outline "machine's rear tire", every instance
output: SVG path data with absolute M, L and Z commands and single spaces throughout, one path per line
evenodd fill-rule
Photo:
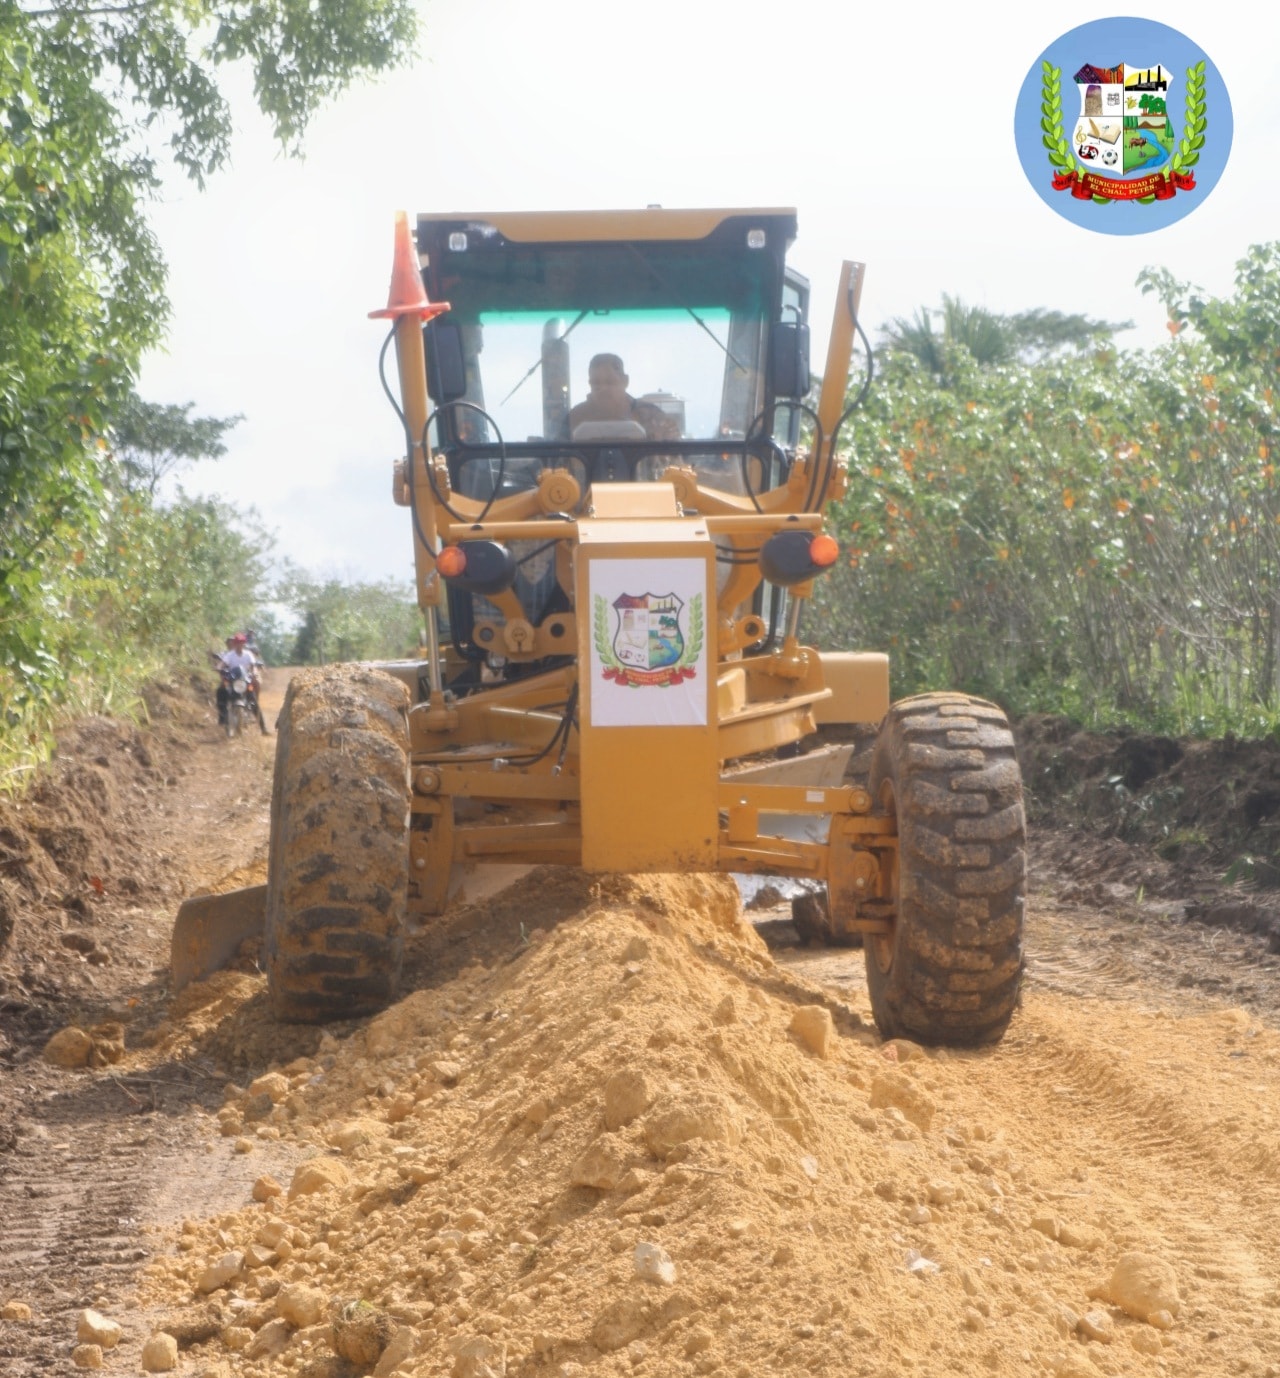
M 970 1045 L 994 1042 L 1004 1034 L 1017 1004 L 1023 971 L 1023 932 L 1026 880 L 1026 841 L 1021 776 L 1007 719 L 996 705 L 961 694 L 934 692 L 894 703 L 882 724 L 871 763 L 870 787 L 877 812 L 897 818 L 898 846 L 892 886 L 896 914 L 889 935 L 868 935 L 865 945 L 868 984 L 875 1021 L 884 1037 L 901 1036 L 929 1044 Z
M 367 667 L 337 666 L 299 672 L 291 682 L 278 723 L 268 874 L 264 952 L 272 1006 L 277 1019 L 311 1023 L 362 1016 L 385 1007 L 395 996 L 401 966 L 408 867 L 409 811 L 407 689 L 399 680 Z

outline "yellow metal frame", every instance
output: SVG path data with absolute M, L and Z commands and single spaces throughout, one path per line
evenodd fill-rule
M 761 636 L 760 620 L 745 612 L 763 576 L 755 560 L 735 562 L 717 595 L 714 564 L 717 547 L 750 553 L 776 531 L 819 529 L 822 516 L 803 510 L 816 464 L 825 469 L 818 509 L 845 490 L 845 473 L 830 452 L 798 456 L 785 483 L 751 499 L 700 486 L 695 469 L 675 464 L 654 484 L 598 485 L 585 495 L 567 468 L 543 473 L 536 488 L 486 504 L 452 491 L 447 468 L 425 441 L 428 402 L 420 322 L 406 315 L 396 325 L 396 344 L 412 471 L 397 479 L 396 496 L 416 509 L 415 561 L 419 601 L 431 620 L 443 594 L 430 548 L 481 538 L 555 540 L 557 580 L 575 608 L 531 626 L 513 593 L 491 596 L 506 621 L 476 624 L 475 635 L 511 662 L 574 655 L 573 666 L 452 699 L 433 677 L 431 694 L 410 713 L 413 792 L 409 905 L 423 914 L 443 909 L 454 868 L 476 861 L 573 864 L 594 871 L 692 869 L 766 873 L 826 880 L 836 911 L 867 931 L 882 931 L 895 838 L 892 820 L 876 816 L 865 790 L 734 781 L 726 765 L 809 736 L 832 697 L 821 656 L 790 631 L 772 654 L 743 658 L 741 651 Z M 685 725 L 597 725 L 592 696 L 601 691 L 586 673 L 592 642 L 590 573 L 612 560 L 702 562 L 707 607 L 705 675 L 685 697 L 701 720 Z M 420 217 L 488 223 L 514 242 L 705 238 L 734 211 L 651 211 Z M 819 413 L 826 436 L 839 414 L 852 351 L 853 326 L 847 311 L 861 287 L 861 265 L 844 264 Z M 877 721 L 888 708 L 887 668 L 882 656 L 841 657 L 835 677 L 837 700 Z M 791 815 L 830 818 L 826 841 L 795 840 L 778 821 Z M 564 722 L 576 702 L 577 723 Z M 791 590 L 801 600 L 811 586 Z
M 703 209 L 673 209 L 652 207 L 640 209 L 582 211 L 465 213 L 430 213 L 418 215 L 418 223 L 461 223 L 490 226 L 512 242 L 527 243 L 693 240 L 706 238 L 728 219 L 795 219 L 795 208 Z

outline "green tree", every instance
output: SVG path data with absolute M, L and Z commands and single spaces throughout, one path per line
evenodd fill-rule
M 124 487 L 135 492 L 144 492 L 153 499 L 162 480 L 186 465 L 202 459 L 218 459 L 226 452 L 223 436 L 244 418 L 240 415 L 224 418 L 190 416 L 194 403 L 175 405 L 148 403 L 131 393 L 116 408 L 113 421 L 114 449 Z
M 1078 352 L 1108 341 L 1118 331 L 1129 328 L 1133 322 L 1113 323 L 1093 320 L 1083 315 L 1036 309 L 1009 316 L 997 314 L 944 293 L 941 308 L 918 308 L 911 318 L 896 317 L 882 328 L 881 348 L 913 355 L 932 376 L 950 386 L 957 371 L 957 350 L 962 350 L 976 363 L 983 366 L 1007 364 L 1017 360 L 1032 363 L 1069 352 Z
M 1158 269 L 1142 274 L 1143 289 L 1159 292 L 1174 328 L 1169 342 L 1155 349 L 1076 348 L 980 365 L 968 349 L 955 349 L 941 378 L 907 349 L 888 350 L 860 420 L 846 494 L 834 515 L 848 563 L 819 586 L 819 624 L 833 646 L 885 649 L 893 658 L 896 693 L 951 686 L 997 697 L 1013 710 L 1061 710 L 1095 721 L 1127 720 L 1157 730 L 1248 732 L 1280 724 L 1280 503 L 1275 467 L 1280 391 L 1280 244 L 1256 246 L 1239 262 L 1233 294 L 1210 299 Z
M 415 653 L 423 625 L 412 587 L 392 580 L 346 582 L 336 578 L 320 578 L 290 566 L 274 590 L 274 600 L 287 609 L 300 626 L 290 655 L 295 664 L 312 664 L 406 657 Z
M 218 80 L 229 63 L 253 72 L 255 97 L 286 153 L 296 153 L 311 115 L 352 81 L 387 69 L 409 57 L 415 33 L 413 0 L 80 0 L 56 0 L 48 6 L 0 0 L 0 690 L 9 716 L 38 737 L 86 668 L 67 652 L 65 617 L 86 586 L 116 587 L 120 571 L 94 571 L 95 552 L 105 551 L 127 508 L 113 487 L 109 437 L 123 438 L 127 479 L 150 486 L 192 452 L 153 442 L 162 423 L 204 432 L 197 448 L 215 454 L 228 421 L 141 412 L 132 387 L 142 353 L 162 338 L 167 316 L 163 259 L 144 215 L 166 159 L 200 184 L 228 159 L 233 113 Z M 149 503 L 138 504 L 168 531 L 167 520 Z

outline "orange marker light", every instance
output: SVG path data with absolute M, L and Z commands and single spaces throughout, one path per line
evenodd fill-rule
M 809 557 L 813 564 L 820 568 L 828 568 L 837 561 L 839 554 L 839 547 L 837 541 L 829 535 L 822 534 L 815 536 L 809 547 Z
M 458 546 L 447 546 L 441 550 L 436 560 L 437 570 L 443 577 L 450 578 L 460 576 L 466 569 L 467 560 L 465 552 Z

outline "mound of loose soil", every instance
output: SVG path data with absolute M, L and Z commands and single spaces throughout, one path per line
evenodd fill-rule
M 1249 1302 L 1234 1294 L 1230 1322 L 1194 1275 L 1181 1227 L 1153 1230 L 1133 1214 L 1135 1176 L 1162 1192 L 1156 1163 L 1118 1166 L 1116 1150 L 1074 1132 L 1079 1094 L 1113 1106 L 1129 1128 L 1210 1156 L 1223 1133 L 1183 1102 L 1182 1059 L 1225 1043 L 1274 1083 L 1280 1038 L 1240 1012 L 1155 1026 L 1153 1046 L 1175 1066 L 1127 1069 L 1119 1047 L 1063 1057 L 1074 1021 L 1042 997 L 1034 1026 L 1020 1019 L 1000 1053 L 944 1054 L 879 1039 L 831 997 L 780 976 L 726 881 L 701 877 L 589 878 L 548 870 L 451 926 L 453 938 L 501 933 L 484 958 L 411 995 L 361 1028 L 320 1034 L 312 1053 L 283 1060 L 247 1087 L 231 1087 L 218 1119 L 229 1150 L 243 1153 L 243 1208 L 181 1225 L 160 1239 L 140 1296 L 175 1331 L 201 1316 L 204 1337 L 189 1350 L 196 1371 L 246 1375 L 395 1373 L 402 1378 L 500 1375 L 847 1374 L 958 1373 L 1094 1375 L 1201 1371 L 1181 1308 L 1218 1316 L 1235 1336 L 1211 1368 L 1262 1373 L 1261 1352 L 1249 1350 Z M 173 1014 L 174 1035 L 204 1037 L 220 1021 L 224 1042 L 253 1041 L 254 997 L 221 981 L 218 999 L 195 995 Z M 1269 1199 L 1280 1179 L 1280 1144 L 1261 1104 L 1234 1131 L 1238 1165 Z M 1164 1290 L 1128 1311 L 1110 1283 L 1120 1258 L 1143 1250 Z M 301 1162 L 289 1180 L 257 1178 L 253 1157 L 275 1141 L 297 1144 Z M 520 896 L 528 918 L 536 894 L 561 918 L 510 946 L 507 916 Z M 345 1364 L 347 1321 L 363 1316 L 371 1340 L 360 1365 Z M 1005 1131 L 1000 1100 L 1035 1106 L 1024 1137 Z M 1169 1209 L 1199 1219 L 1207 1203 L 1181 1200 Z

